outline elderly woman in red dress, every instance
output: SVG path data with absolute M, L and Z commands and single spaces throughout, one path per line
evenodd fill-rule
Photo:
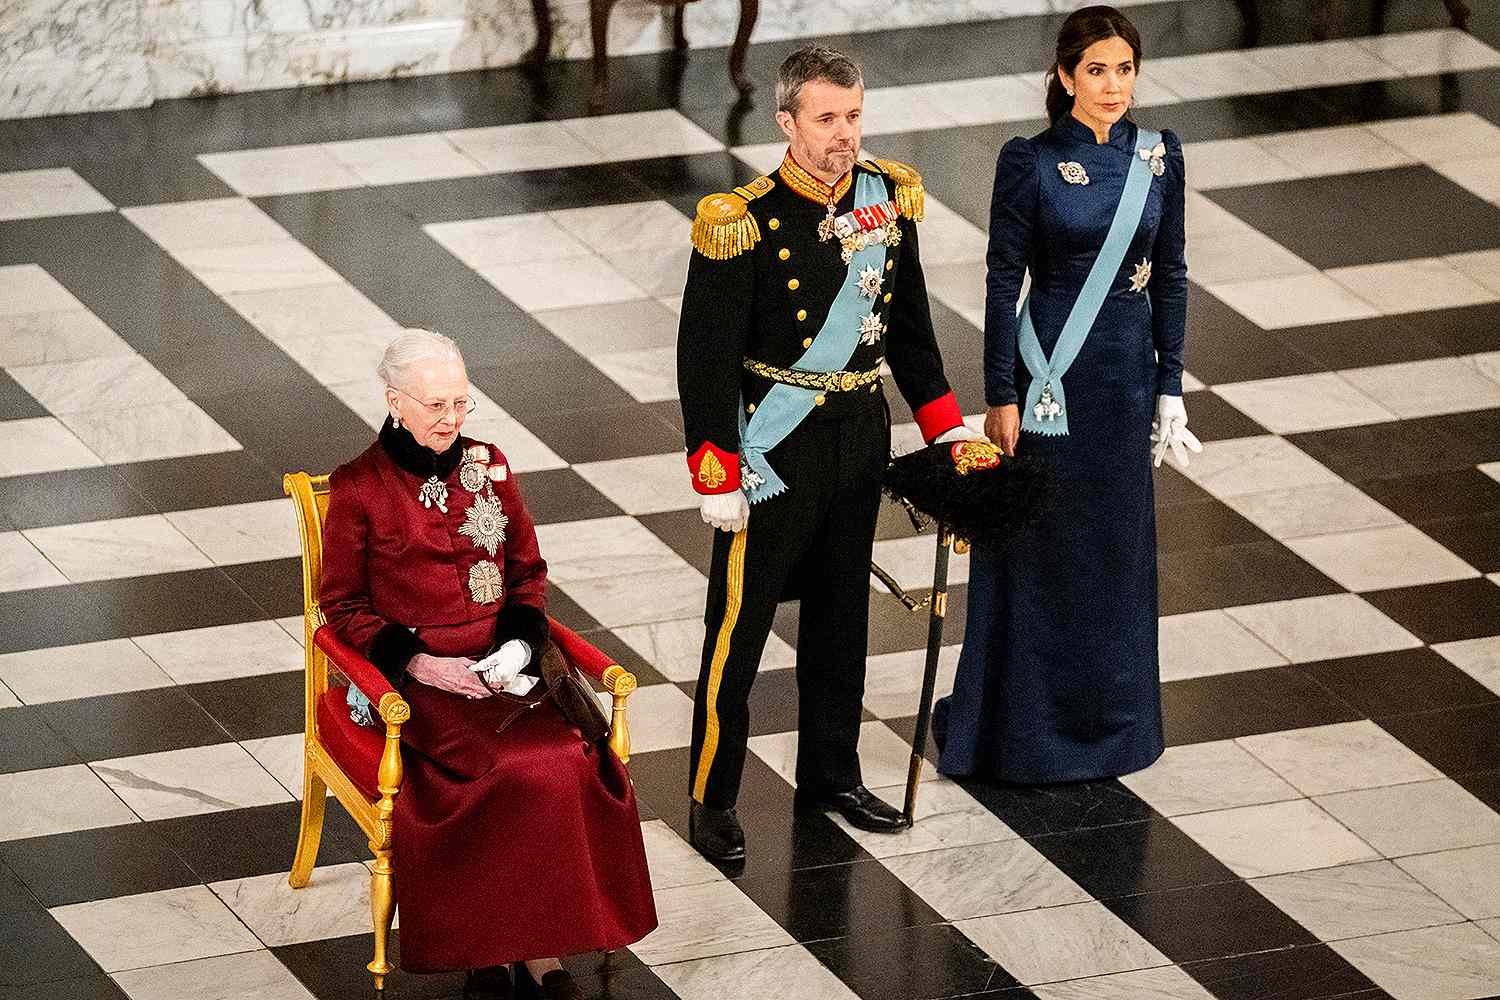
M 332 474 L 319 597 L 331 627 L 400 687 L 413 712 L 401 735 L 405 776 L 394 814 L 403 968 L 413 972 L 469 970 L 468 992 L 510 997 L 510 962 L 519 984 L 550 1000 L 582 996 L 555 956 L 623 947 L 647 935 L 656 919 L 633 790 L 622 764 L 601 740 L 586 740 L 577 700 L 559 694 L 558 671 L 570 670 L 549 640 L 545 600 L 546 567 L 517 484 L 500 449 L 459 434 L 472 403 L 463 359 L 452 340 L 424 330 L 407 330 L 390 345 L 380 366 L 390 415 L 371 448 Z M 355 690 L 349 697 L 357 719 L 364 706 Z

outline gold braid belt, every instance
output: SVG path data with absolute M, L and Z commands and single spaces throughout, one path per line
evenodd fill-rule
M 868 385 L 880 378 L 879 367 L 861 372 L 844 371 L 824 372 L 812 372 L 769 365 L 746 357 L 742 365 L 747 371 L 772 381 L 791 386 L 826 392 L 847 392 Z

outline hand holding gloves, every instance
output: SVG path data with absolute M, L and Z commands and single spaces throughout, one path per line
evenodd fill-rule
M 1187 427 L 1187 417 L 1185 407 L 1181 396 L 1157 396 L 1157 409 L 1151 435 L 1153 467 L 1160 467 L 1165 456 L 1170 448 L 1174 464 L 1183 469 L 1189 466 L 1188 452 L 1201 453 L 1203 449 L 1198 439 Z

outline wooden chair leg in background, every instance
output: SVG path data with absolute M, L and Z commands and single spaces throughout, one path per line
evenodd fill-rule
M 552 23 L 547 0 L 532 0 L 532 5 L 537 36 L 536 43 L 523 58 L 524 62 L 535 67 L 540 67 L 547 61 L 550 51 L 552 36 Z
M 327 790 L 326 783 L 304 762 L 303 797 L 298 842 L 291 871 L 289 875 L 289 883 L 294 889 L 306 886 L 316 863 L 325 813 Z
M 685 32 L 685 3 L 674 6 L 673 13 L 673 42 L 675 50 L 680 53 L 685 51 L 688 47 L 688 42 Z
M 751 34 L 758 18 L 759 0 L 741 0 L 741 12 L 737 32 L 729 56 L 729 70 L 732 81 L 742 96 L 750 94 L 754 89 L 754 84 L 745 72 L 746 52 Z
M 589 105 L 590 110 L 595 112 L 602 111 L 607 101 L 609 85 L 608 77 L 607 31 L 609 18 L 616 0 L 591 0 L 590 7 L 591 21 L 593 82 Z

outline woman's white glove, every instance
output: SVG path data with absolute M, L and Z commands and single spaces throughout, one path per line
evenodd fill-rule
M 482 677 L 485 683 L 492 689 L 503 689 L 509 686 L 526 666 L 530 663 L 532 652 L 530 645 L 523 640 L 514 639 L 506 642 L 496 651 L 483 659 L 472 664 L 469 669 Z
M 961 441 L 986 441 L 987 439 L 982 433 L 974 430 L 964 424 L 960 424 L 940 434 L 934 439 L 933 444 L 943 444 Z
M 735 533 L 744 530 L 747 524 L 750 511 L 748 501 L 742 490 L 737 489 L 726 493 L 705 495 L 701 503 L 701 516 L 704 521 L 719 530 Z
M 1162 395 L 1157 397 L 1157 408 L 1151 436 L 1153 467 L 1160 467 L 1169 448 L 1175 465 L 1184 469 L 1189 465 L 1188 452 L 1201 453 L 1203 449 L 1199 440 L 1187 427 L 1187 415 L 1181 396 Z

